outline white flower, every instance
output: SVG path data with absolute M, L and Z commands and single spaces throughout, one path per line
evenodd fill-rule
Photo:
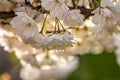
M 29 65 L 27 65 L 23 67 L 20 72 L 20 77 L 24 80 L 39 80 L 40 72 L 39 73 L 39 68 L 33 67 Z
M 115 0 L 101 0 L 101 5 L 102 7 L 113 6 L 113 4 Z
M 94 17 L 93 19 L 96 17 L 96 19 L 93 21 L 94 22 L 94 21 L 99 21 L 99 19 L 102 19 L 100 21 L 102 21 L 104 19 L 105 22 L 106 18 L 111 18 L 111 19 L 114 19 L 114 20 L 119 22 L 120 20 L 119 17 L 120 17 L 119 13 L 120 14 L 120 10 L 119 9 L 120 8 L 120 4 L 115 2 L 115 0 L 101 0 L 101 4 L 100 4 L 102 8 L 98 8 L 92 12 L 95 14 L 95 16 L 93 16 Z M 100 15 L 102 18 L 99 17 Z M 98 17 L 98 20 L 97 20 Z M 96 16 L 96 15 L 98 15 Z M 98 16 L 99 15 L 99 16 Z
M 92 22 L 97 26 L 104 28 L 102 29 L 108 31 L 110 34 L 114 32 L 116 29 L 117 24 L 118 26 L 117 20 L 115 20 L 116 18 L 114 17 L 118 14 L 114 14 L 110 9 L 106 8 L 98 8 L 92 12 L 95 14 L 92 18 Z M 117 17 L 117 19 L 118 19 L 118 18 Z M 119 18 L 119 20 L 120 20 L 120 19 Z
M 65 5 L 65 1 L 63 0 L 40 0 L 43 2 L 41 3 L 42 5 L 45 9 L 50 11 L 50 14 L 51 16 L 61 18 L 59 19 L 63 18 L 63 16 L 69 12 L 69 8 Z
M 67 46 L 72 46 L 73 42 L 72 43 L 73 37 L 70 33 L 70 32 L 67 31 L 63 34 L 56 34 L 49 36 L 48 37 L 47 41 L 44 45 L 46 50 L 47 49 L 63 49 Z
M 31 9 L 31 7 L 25 6 L 21 7 L 19 7 L 14 9 L 15 12 L 21 12 L 21 11 L 26 13 L 29 17 L 34 18 L 34 15 L 35 17 L 36 13 L 39 13 L 35 10 Z M 34 19 L 36 23 L 37 22 L 38 23 L 44 20 L 44 14 L 40 14 L 39 16 Z
M 118 29 L 117 25 L 118 25 L 116 21 L 114 19 L 108 18 L 107 18 L 105 23 L 103 27 L 105 30 L 111 34 L 116 31 L 117 31 L 117 27 Z
M 104 24 L 105 20 L 105 18 L 99 14 L 95 14 L 92 18 L 92 22 L 97 25 L 100 24 Z
M 118 64 L 120 65 L 120 33 L 115 33 L 117 34 L 114 34 L 113 38 L 114 36 L 114 44 L 116 57 L 118 59 L 116 59 Z
M 112 17 L 116 22 L 117 20 L 117 22 L 120 26 L 120 9 L 119 11 L 120 7 L 120 4 L 117 4 L 111 7 L 109 7 L 109 8 L 113 14 Z
M 114 45 L 118 48 L 120 48 L 120 34 L 118 33 L 114 35 Z
M 80 11 L 77 9 L 73 10 L 71 10 L 68 16 L 64 18 L 64 23 L 65 25 L 74 27 L 77 26 L 77 27 L 83 24 L 83 21 L 84 17 L 81 13 L 80 15 Z
M 109 9 L 105 8 L 101 9 L 103 8 L 100 9 L 100 14 L 105 17 L 112 17 L 113 14 Z
M 34 36 L 35 35 L 37 34 L 35 33 L 39 33 L 37 25 L 33 19 L 28 16 L 27 15 L 26 13 L 22 12 L 16 12 L 17 15 L 19 15 L 12 19 L 12 20 L 10 24 L 12 25 L 15 30 L 15 34 L 19 35 L 24 41 L 25 41 Z
M 101 0 L 101 6 L 105 8 L 101 9 L 101 14 L 106 15 L 107 15 L 107 16 L 112 18 L 113 19 L 120 25 L 120 12 L 119 8 L 120 10 L 120 5 L 119 1 L 111 0 L 106 1 L 108 0 Z M 110 16 L 108 16 L 108 15 L 109 15 Z
M 62 4 L 60 5 L 64 4 L 64 1 L 62 0 L 40 0 L 43 2 L 41 3 L 43 7 L 47 10 L 51 10 L 52 9 L 60 4 Z
M 63 36 L 64 43 L 67 45 L 73 46 L 71 45 L 74 43 L 70 41 L 73 40 L 73 36 L 70 32 L 66 31 Z
M 95 14 L 92 19 L 93 23 L 98 24 L 104 24 L 104 23 L 107 17 L 108 18 L 109 18 L 113 16 L 113 13 L 107 8 L 98 8 L 91 13 L 94 13 Z
M 91 31 L 93 34 L 98 35 L 101 33 L 103 28 L 100 26 L 96 26 L 92 28 Z
M 68 56 L 67 59 L 62 58 L 58 58 L 58 61 L 57 59 L 56 64 L 52 65 L 47 67 L 47 65 L 45 68 L 45 66 L 41 69 L 40 70 L 40 79 L 43 80 L 50 80 L 51 79 L 56 80 L 60 80 L 58 79 L 62 80 L 67 77 L 69 73 L 76 69 L 78 62 L 77 58 L 70 56 Z
M 13 27 L 15 31 L 15 35 L 16 34 L 21 37 L 24 42 L 30 44 L 32 44 L 30 45 L 36 48 L 38 48 L 49 49 L 47 50 L 52 49 L 63 49 L 67 46 L 72 46 L 73 42 L 72 43 L 72 38 L 69 32 L 66 31 L 64 34 L 56 34 L 49 36 L 43 36 L 43 35 L 39 33 L 39 30 L 37 25 L 33 19 L 28 16 L 23 12 L 18 12 L 16 13 L 18 16 L 12 19 L 11 24 Z
M 64 46 L 62 40 L 61 39 L 61 35 L 59 34 L 55 34 L 50 36 L 49 36 L 46 43 L 45 44 L 45 48 L 48 49 L 55 49 L 53 48 L 58 49 L 64 48 L 61 46 Z
M 51 56 L 48 52 L 49 58 L 47 57 L 46 59 L 46 53 L 43 53 L 41 54 L 36 55 L 36 60 L 39 66 L 50 65 L 55 65 L 56 64 L 56 60 L 53 58 L 57 56 L 52 55 Z
M 42 42 L 46 41 L 43 39 L 45 39 L 43 35 L 39 33 L 39 31 L 38 27 L 36 23 L 31 17 L 27 16 L 27 14 L 23 12 L 19 12 L 15 13 L 19 16 L 16 16 L 16 17 L 12 19 L 11 24 L 13 26 L 15 33 L 16 34 L 21 37 L 24 42 L 29 43 L 34 47 L 39 48 L 43 45 L 41 44 L 45 44 Z
M 56 55 L 54 55 L 51 53 L 52 54 L 48 54 L 50 55 L 49 58 L 45 59 L 45 57 L 41 56 L 45 54 L 39 54 L 37 57 L 38 62 L 39 60 L 38 64 L 40 64 L 40 65 L 36 67 L 33 65 L 27 64 L 23 65 L 23 67 L 20 72 L 20 77 L 24 80 L 49 80 L 53 79 L 56 80 L 60 79 L 62 80 L 71 72 L 77 68 L 78 63 L 78 59 L 76 57 L 72 56 L 68 56 L 64 57 L 62 56 L 60 57 Z M 34 75 L 32 74 L 35 73 Z M 57 74 L 59 75 L 56 75 Z

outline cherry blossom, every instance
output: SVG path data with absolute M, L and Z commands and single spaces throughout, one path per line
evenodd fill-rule
M 50 11 L 50 15 L 54 17 L 62 18 L 63 16 L 69 12 L 69 8 L 65 5 L 65 1 L 63 0 L 40 0 L 43 2 L 41 3 L 42 5 L 45 9 Z
M 69 14 L 65 19 L 64 17 L 64 24 L 67 26 L 73 26 L 71 27 L 75 26 L 73 27 L 78 26 L 79 26 L 83 24 L 83 22 L 84 16 L 80 14 L 80 11 L 76 9 L 77 10 L 71 10 Z

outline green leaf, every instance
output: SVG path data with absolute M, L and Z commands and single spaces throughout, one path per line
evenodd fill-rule
M 78 56 L 80 60 L 80 62 L 78 63 L 80 63 L 78 67 L 74 72 L 70 74 L 66 80 L 120 80 L 120 65 L 119 67 L 116 61 L 116 57 L 114 53 L 110 53 L 104 52 L 98 55 L 89 54 L 81 56 Z

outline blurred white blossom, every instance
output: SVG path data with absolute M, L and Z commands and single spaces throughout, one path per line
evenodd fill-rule
M 8 12 L 12 10 L 12 4 L 7 0 L 0 0 L 0 12 L 3 11 Z

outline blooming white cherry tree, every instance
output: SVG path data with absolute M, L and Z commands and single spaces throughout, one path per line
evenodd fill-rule
M 0 25 L 1 23 L 0 30 L 1 34 L 0 35 L 0 42 L 1 46 L 3 46 L 6 51 L 13 52 L 13 50 L 20 61 L 23 67 L 20 73 L 20 77 L 24 80 L 54 80 L 65 79 L 67 75 L 77 67 L 78 61 L 78 60 L 74 55 L 78 54 L 80 55 L 85 54 L 91 52 L 95 54 L 99 54 L 100 53 L 104 50 L 114 50 L 116 51 L 117 61 L 119 65 L 120 63 L 120 45 L 119 41 L 120 35 L 119 31 L 120 29 L 120 1 L 118 0 L 0 0 Z M 55 74 L 57 73 L 58 75 Z

